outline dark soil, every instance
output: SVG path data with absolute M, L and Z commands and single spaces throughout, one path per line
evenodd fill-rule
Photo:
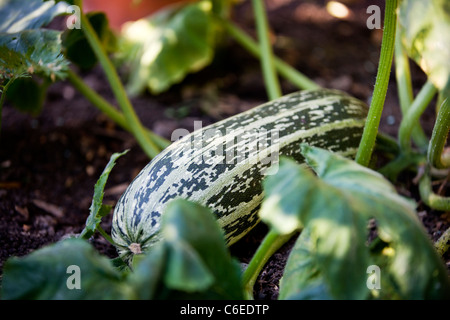
M 3 113 L 0 156 L 0 269 L 8 257 L 25 255 L 45 245 L 82 230 L 89 211 L 94 185 L 112 153 L 130 149 L 129 153 L 119 160 L 108 181 L 105 200 L 114 205 L 125 188 L 148 161 L 131 135 L 119 128 L 90 104 L 65 81 L 51 86 L 43 111 L 37 116 L 24 115 L 6 104 Z M 274 41 L 273 45 L 277 55 L 325 87 L 341 89 L 368 103 L 375 82 L 382 30 L 369 30 L 366 26 L 366 7 L 371 4 L 383 5 L 384 1 L 345 1 L 352 10 L 351 18 L 340 20 L 332 17 L 325 11 L 324 1 L 268 0 L 267 4 Z M 259 63 L 231 39 L 226 39 L 218 50 L 213 64 L 200 72 L 188 76 L 184 82 L 171 88 L 169 92 L 156 96 L 146 95 L 133 99 L 133 104 L 144 125 L 169 139 L 173 130 L 177 128 L 192 130 L 194 120 L 200 120 L 206 125 L 250 108 L 267 100 Z M 268 262 L 255 287 L 255 299 L 277 299 L 279 281 L 294 238 Z M 396 137 L 400 118 L 395 82 L 392 78 L 381 123 L 381 131 Z M 433 212 L 421 204 L 418 212 L 431 238 L 436 240 L 450 224 L 450 215 L 440 212 Z M 244 263 L 248 262 L 267 230 L 262 224 L 231 249 L 232 253 Z M 81 73 L 88 85 L 109 100 L 115 102 L 100 68 Z M 254 22 L 250 4 L 245 1 L 235 8 L 233 19 L 253 35 Z M 412 183 L 413 173 L 402 175 L 397 188 L 403 194 L 417 198 L 417 187 Z M 103 238 L 96 236 L 92 241 L 99 251 L 114 258 L 117 253 Z M 426 78 L 412 62 L 413 83 L 417 93 Z M 435 120 L 431 107 L 421 121 L 429 135 Z M 298 89 L 282 79 L 283 92 L 288 93 Z M 111 215 L 103 221 L 104 230 L 110 231 Z M 447 266 L 450 260 L 446 255 Z

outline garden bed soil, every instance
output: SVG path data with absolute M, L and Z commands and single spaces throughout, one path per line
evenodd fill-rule
M 112 153 L 130 149 L 129 153 L 120 159 L 111 174 L 106 187 L 105 201 L 114 205 L 126 187 L 149 161 L 131 135 L 119 128 L 90 104 L 65 81 L 51 85 L 43 111 L 37 116 L 26 115 L 6 105 L 3 111 L 0 156 L 0 269 L 9 257 L 25 255 L 41 247 L 82 230 L 89 211 L 94 185 Z M 380 48 L 381 30 L 369 30 L 366 26 L 366 9 L 369 4 L 383 5 L 383 1 L 345 1 L 353 11 L 349 19 L 341 20 L 332 17 L 325 10 L 323 1 L 271 0 L 267 2 L 272 30 L 276 36 L 273 46 L 277 55 L 325 87 L 340 89 L 368 102 L 374 85 Z M 132 100 L 138 114 L 144 125 L 169 139 L 174 128 L 185 128 L 192 131 L 194 120 L 201 120 L 204 126 L 260 104 L 267 100 L 259 63 L 231 39 L 226 39 L 222 47 L 218 49 L 214 62 L 202 71 L 188 76 L 185 81 L 159 96 L 144 95 Z M 279 281 L 294 238 L 272 257 L 261 274 L 255 286 L 255 299 L 277 299 Z M 396 137 L 400 117 L 394 77 L 392 77 L 381 122 L 381 131 Z M 418 213 L 431 239 L 436 240 L 450 224 L 449 213 L 434 212 L 420 203 Z M 247 236 L 231 248 L 231 253 L 244 263 L 248 262 L 267 230 L 261 223 Z M 113 103 L 112 93 L 99 67 L 81 74 L 90 87 Z M 253 35 L 253 17 L 248 0 L 235 7 L 233 19 Z M 414 174 L 403 174 L 396 185 L 400 193 L 417 199 L 417 186 L 412 183 Z M 91 241 L 100 252 L 110 257 L 116 257 L 116 250 L 101 237 L 96 235 Z M 416 66 L 412 64 L 413 85 L 416 91 L 422 86 L 426 78 Z M 422 119 L 426 132 L 430 134 L 434 121 L 433 111 L 431 107 Z M 297 89 L 282 79 L 283 93 L 289 93 Z M 103 228 L 109 232 L 111 224 L 111 214 L 103 222 Z M 450 258 L 447 253 L 446 262 L 450 267 Z

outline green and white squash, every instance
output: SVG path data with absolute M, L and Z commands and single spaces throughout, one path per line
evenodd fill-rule
M 233 244 L 251 230 L 259 221 L 257 212 L 263 198 L 262 181 L 269 167 L 276 168 L 279 154 L 296 159 L 299 163 L 303 161 L 300 151 L 300 143 L 305 143 L 330 150 L 346 156 L 352 156 L 356 153 L 362 134 L 368 107 L 359 100 L 337 90 L 320 89 L 293 93 L 193 132 L 176 141 L 154 158 L 138 175 L 120 198 L 114 210 L 112 229 L 112 237 L 117 245 L 120 256 L 126 260 L 134 253 L 144 251 L 160 239 L 160 220 L 168 201 L 178 197 L 188 199 L 209 207 L 216 215 L 219 223 L 223 229 L 228 244 Z

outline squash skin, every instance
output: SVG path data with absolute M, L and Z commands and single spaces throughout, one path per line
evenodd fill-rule
M 227 243 L 231 245 L 248 233 L 259 221 L 257 213 L 263 198 L 262 181 L 265 175 L 276 171 L 279 156 L 291 157 L 301 164 L 304 160 L 300 153 L 300 143 L 305 143 L 330 150 L 346 156 L 354 156 L 361 138 L 368 109 L 363 102 L 337 90 L 321 89 L 296 92 L 285 96 L 195 131 L 170 145 L 149 163 L 136 177 L 118 201 L 114 211 L 112 227 L 112 237 L 117 246 L 119 254 L 124 260 L 129 260 L 132 254 L 129 248 L 131 244 L 139 244 L 144 252 L 161 238 L 159 230 L 161 217 L 168 202 L 173 199 L 179 197 L 191 200 L 210 208 L 216 216 L 219 224 L 223 229 Z M 261 144 L 254 143 L 261 140 Z

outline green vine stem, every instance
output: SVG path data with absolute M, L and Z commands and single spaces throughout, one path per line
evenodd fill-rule
M 5 86 L 2 87 L 2 90 L 0 90 L 1 94 L 0 99 L 0 132 L 1 134 L 2 122 L 2 116 L 3 106 L 5 102 L 6 98 L 6 94 L 9 87 L 15 79 L 13 78 L 8 81 Z
M 74 87 L 82 94 L 96 107 L 121 127 L 131 133 L 131 129 L 123 114 L 119 111 L 107 101 L 88 86 L 84 82 L 76 73 L 69 69 L 67 78 Z M 160 151 L 167 147 L 171 142 L 149 130 L 147 130 L 147 133 L 150 137 L 157 145 Z
M 413 130 L 416 126 L 421 116 L 435 95 L 437 90 L 431 81 L 427 81 L 419 93 L 416 98 L 407 111 L 403 118 L 399 128 L 399 142 L 401 149 L 403 153 L 407 154 L 411 152 L 411 137 Z
M 273 62 L 274 66 L 280 75 L 289 81 L 300 89 L 308 90 L 311 89 L 319 89 L 320 86 L 303 74 L 282 60 L 274 56 Z M 261 54 L 259 46 L 257 42 L 256 42 L 242 30 L 242 29 L 232 22 L 226 19 L 219 19 L 221 24 L 225 29 L 228 33 L 231 36 L 243 47 L 251 54 L 257 58 L 261 58 Z
M 428 160 L 430 164 L 436 168 L 441 169 L 450 167 L 450 155 L 443 153 L 447 138 L 450 128 L 450 102 L 448 97 L 443 100 L 443 101 L 439 108 L 439 111 L 436 120 L 429 146 L 428 153 Z
M 450 211 L 450 197 L 444 197 L 437 194 L 433 192 L 432 188 L 431 179 L 429 172 L 422 167 L 422 174 L 419 181 L 419 190 L 422 201 L 428 206 L 433 209 L 441 211 Z
M 259 246 L 257 250 L 252 258 L 243 275 L 242 280 L 245 294 L 247 295 L 247 299 L 253 299 L 253 291 L 254 285 L 262 269 L 267 262 L 273 254 L 285 244 L 296 232 L 286 235 L 280 235 L 273 230 L 269 230 L 265 237 Z
M 252 0 L 254 13 L 255 14 L 256 24 L 261 53 L 261 61 L 263 74 L 269 99 L 273 100 L 282 96 L 282 94 L 273 61 L 273 54 L 270 42 L 269 35 L 269 30 L 266 11 L 262 0 Z
M 106 233 L 102 227 L 98 226 L 97 226 L 96 230 L 112 245 L 116 247 L 117 245 L 111 237 L 111 236 Z
M 394 57 L 395 59 L 395 70 L 400 106 L 403 115 L 406 114 L 414 99 L 412 87 L 410 67 L 408 57 L 402 45 L 400 33 L 396 33 Z M 425 153 L 428 148 L 428 140 L 418 120 L 415 124 L 411 134 L 413 140 L 420 150 Z
M 159 153 L 159 149 L 155 143 L 150 139 L 134 110 L 117 73 L 112 63 L 105 52 L 98 37 L 89 21 L 83 11 L 81 9 L 80 19 L 81 23 L 81 27 L 90 45 L 101 65 L 109 82 L 116 99 L 120 107 L 132 133 L 145 153 L 151 158 L 155 157 Z M 82 4 L 82 0 L 76 0 L 73 2 L 81 8 Z
M 447 252 L 450 246 L 450 228 L 447 228 L 446 230 L 441 236 L 435 243 L 435 247 L 439 255 L 442 256 Z
M 440 107 L 443 103 L 445 99 L 445 91 L 441 90 L 442 91 L 439 91 L 436 104 L 436 116 L 439 113 Z
M 372 99 L 369 112 L 361 141 L 356 157 L 356 162 L 368 167 L 371 157 L 376 141 L 380 121 L 387 92 L 395 45 L 396 24 L 397 16 L 396 18 L 397 0 L 386 0 L 386 4 L 384 22 L 384 28 L 378 70 Z
M 416 170 L 417 166 L 426 161 L 426 156 L 422 154 L 418 153 L 411 153 L 407 154 L 401 153 L 392 161 L 391 161 L 386 165 L 377 171 L 386 177 L 391 181 L 396 181 L 399 174 L 407 168 L 411 168 L 412 170 Z

